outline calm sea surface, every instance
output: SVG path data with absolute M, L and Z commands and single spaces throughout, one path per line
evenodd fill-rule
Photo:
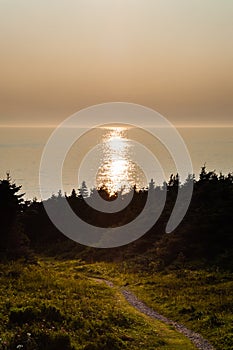
M 62 171 L 63 181 L 63 190 L 69 194 L 73 187 L 77 189 L 84 179 L 89 187 L 105 185 L 111 193 L 123 187 L 128 188 L 136 183 L 140 187 L 146 186 L 152 176 L 158 184 L 162 181 L 159 173 L 142 145 L 146 147 L 157 157 L 164 172 L 164 176 L 168 180 L 170 173 L 176 173 L 175 164 L 167 150 L 160 143 L 144 131 L 137 129 L 128 129 L 120 127 L 108 127 L 110 128 L 93 129 L 83 136 L 72 146 L 65 159 Z M 17 184 L 22 185 L 22 190 L 26 193 L 25 198 L 30 199 L 34 197 L 40 198 L 39 179 L 39 170 L 42 153 L 47 141 L 53 130 L 49 128 L 5 128 L 0 128 L 0 179 L 4 178 L 6 173 L 10 172 L 12 178 Z M 233 128 L 190 128 L 186 127 L 178 129 L 186 144 L 192 160 L 194 173 L 198 176 L 201 166 L 206 162 L 207 169 L 225 173 L 233 172 Z M 49 198 L 54 189 L 47 188 L 43 190 Z M 146 169 L 141 164 L 146 164 Z M 139 164 L 140 159 L 144 161 Z M 78 168 L 80 172 L 78 177 Z

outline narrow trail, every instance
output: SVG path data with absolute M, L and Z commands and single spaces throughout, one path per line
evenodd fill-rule
M 150 308 L 143 302 L 136 297 L 136 295 L 127 289 L 122 287 L 119 290 L 124 297 L 128 302 L 131 305 L 140 312 L 150 317 L 158 320 L 168 325 L 172 326 L 180 333 L 181 333 L 191 341 L 195 345 L 197 349 L 202 350 L 215 350 L 213 346 L 205 339 L 199 334 L 187 328 L 183 325 L 169 319 L 161 315 L 151 308 Z M 107 284 L 111 288 L 115 287 L 113 283 L 105 279 L 95 278 L 91 278 L 97 282 L 103 282 Z

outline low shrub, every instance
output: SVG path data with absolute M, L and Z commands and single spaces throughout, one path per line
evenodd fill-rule
M 9 323 L 11 324 L 15 324 L 22 325 L 25 323 L 29 323 L 37 320 L 38 318 L 39 313 L 38 310 L 32 307 L 28 306 L 29 307 L 20 307 L 22 308 L 15 307 L 10 309 L 9 318 Z

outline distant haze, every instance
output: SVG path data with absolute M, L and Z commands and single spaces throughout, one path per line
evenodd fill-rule
M 233 1 L 226 0 L 68 0 L 35 1 L 31 0 L 0 0 L 0 42 L 1 46 L 0 65 L 0 125 L 55 125 L 81 108 L 100 103 L 112 101 L 124 101 L 142 104 L 155 109 L 175 124 L 190 125 L 226 125 L 233 124 Z

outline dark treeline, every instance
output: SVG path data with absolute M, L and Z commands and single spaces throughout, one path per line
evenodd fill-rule
M 171 176 L 167 184 L 162 187 L 155 186 L 153 179 L 147 188 L 143 189 L 132 188 L 132 199 L 126 208 L 116 213 L 104 213 L 91 208 L 84 199 L 93 195 L 96 190 L 106 201 L 112 201 L 119 195 L 123 201 L 126 194 L 120 193 L 110 196 L 105 188 L 93 190 L 89 193 L 84 181 L 79 191 L 73 190 L 71 194 L 64 197 L 61 192 L 48 199 L 51 204 L 59 208 L 59 201 L 67 200 L 74 212 L 85 221 L 97 227 L 115 227 L 125 225 L 138 216 L 143 209 L 149 192 L 158 195 L 165 191 L 167 196 L 165 206 L 159 219 L 151 229 L 139 239 L 122 247 L 106 249 L 90 248 L 72 241 L 57 230 L 51 222 L 46 213 L 42 202 L 34 201 L 23 201 L 23 195 L 19 194 L 21 187 L 13 183 L 8 175 L 6 179 L 0 181 L 0 260 L 21 259 L 34 263 L 36 254 L 42 254 L 62 258 L 77 258 L 92 262 L 97 260 L 120 261 L 127 259 L 136 267 L 139 262 L 146 269 L 162 269 L 169 266 L 181 268 L 186 265 L 190 267 L 204 266 L 229 270 L 233 269 L 233 244 L 232 232 L 233 194 L 233 174 L 217 174 L 213 171 L 208 172 L 203 166 L 197 180 L 191 176 L 185 184 L 180 184 L 178 175 Z M 178 189 L 183 190 L 189 181 L 193 181 L 194 185 L 193 197 L 186 216 L 177 228 L 171 233 L 165 233 L 165 228 L 175 203 Z M 151 215 L 149 210 L 145 215 Z

